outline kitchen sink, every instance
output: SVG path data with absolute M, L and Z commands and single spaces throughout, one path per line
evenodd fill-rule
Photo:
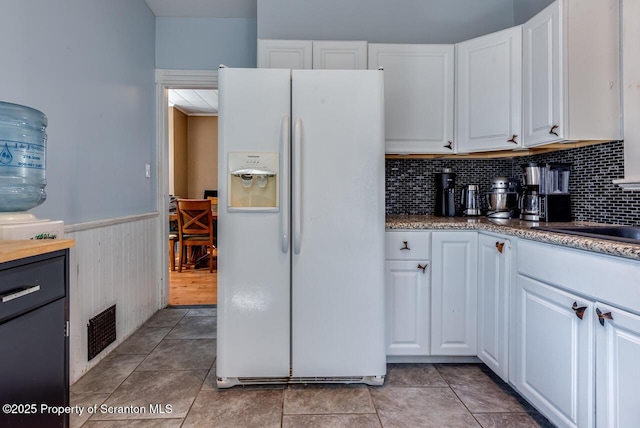
M 561 233 L 603 239 L 632 243 L 636 244 L 640 244 L 640 227 L 628 226 L 576 226 L 572 227 L 558 226 L 538 226 L 531 229 Z

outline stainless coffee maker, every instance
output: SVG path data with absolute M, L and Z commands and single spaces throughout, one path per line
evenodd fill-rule
M 540 169 L 537 163 L 528 163 L 521 166 L 524 178 L 524 184 L 522 194 L 520 200 L 520 219 L 530 221 L 540 221 Z
M 531 221 L 562 222 L 572 221 L 569 187 L 569 179 L 571 164 L 565 163 L 551 163 L 540 165 L 532 163 L 521 165 L 524 178 L 524 189 L 521 199 L 521 219 Z

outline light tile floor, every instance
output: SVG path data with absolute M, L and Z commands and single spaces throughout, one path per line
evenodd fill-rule
M 385 383 L 381 388 L 361 385 L 305 385 L 245 387 L 217 390 L 215 382 L 216 327 L 216 308 L 193 309 L 165 309 L 160 311 L 71 387 L 70 403 L 84 409 L 84 415 L 71 414 L 71 427 L 97 428 L 102 427 L 161 427 L 350 427 L 535 427 L 552 425 L 482 364 L 389 364 Z M 90 415 L 88 409 L 97 409 Z

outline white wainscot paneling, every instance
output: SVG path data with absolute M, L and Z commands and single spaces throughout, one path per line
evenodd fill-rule
M 160 266 L 159 215 L 155 213 L 146 215 L 67 226 L 65 238 L 75 239 L 75 247 L 70 250 L 70 380 L 72 384 L 128 337 L 163 305 L 163 289 Z M 87 328 L 88 320 L 116 303 L 116 340 L 91 361 L 87 361 Z

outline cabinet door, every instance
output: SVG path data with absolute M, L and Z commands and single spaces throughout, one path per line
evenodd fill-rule
M 387 355 L 429 355 L 429 317 L 430 285 L 430 267 L 428 261 L 387 261 L 385 265 L 386 273 L 386 333 Z
M 454 45 L 413 45 L 391 44 L 369 44 L 368 69 L 377 69 L 383 66 L 385 79 L 385 119 L 386 153 L 453 153 L 453 134 L 454 70 Z
M 59 415 L 40 411 L 39 404 L 46 404 L 53 407 L 61 407 L 68 406 L 68 388 L 67 339 L 64 334 L 65 316 L 65 299 L 57 300 L 0 325 L 0 341 L 2 348 L 0 355 L 0 365 L 3 369 L 0 373 L 0 403 L 29 405 L 35 403 L 38 407 L 36 412 L 22 412 L 15 414 L 0 414 L 0 427 L 68 427 L 68 415 Z
M 594 416 L 594 392 L 593 323 L 591 319 L 593 311 L 593 303 L 584 299 L 523 275 L 518 274 L 515 292 L 514 324 L 516 379 L 512 380 L 517 388 L 529 401 L 555 424 L 560 427 L 592 427 Z M 573 308 L 575 301 L 576 307 L 586 307 L 581 320 Z
M 562 77 L 562 70 L 560 44 L 560 12 L 559 1 L 556 1 L 523 25 L 523 140 L 524 146 L 533 146 L 563 140 L 565 130 L 562 104 L 564 89 L 564 83 Z
M 367 69 L 367 41 L 313 41 L 313 69 Z
M 273 68 L 296 69 L 312 69 L 312 41 L 306 40 L 284 40 L 258 39 L 257 48 L 258 53 L 257 62 L 258 68 Z
M 504 238 L 490 235 L 480 234 L 478 245 L 479 249 L 478 256 L 478 356 L 482 361 L 505 381 L 508 381 L 508 295 L 510 287 L 511 269 L 511 242 Z
M 431 331 L 431 355 L 447 355 L 451 356 L 464 355 L 477 355 L 477 259 L 478 243 L 477 232 L 432 232 L 432 256 L 433 270 L 432 274 Z
M 510 149 L 521 147 L 521 81 L 522 55 L 522 26 L 517 26 L 481 37 L 456 44 L 456 134 L 455 138 L 458 152 L 471 152 Z
M 640 372 L 637 365 L 640 360 L 640 317 L 625 311 L 596 302 L 596 308 L 603 314 L 611 313 L 611 319 L 604 319 L 602 326 L 595 317 L 596 345 L 596 394 L 597 426 L 614 428 L 637 426 L 640 415 L 640 394 L 638 394 L 640 382 Z

